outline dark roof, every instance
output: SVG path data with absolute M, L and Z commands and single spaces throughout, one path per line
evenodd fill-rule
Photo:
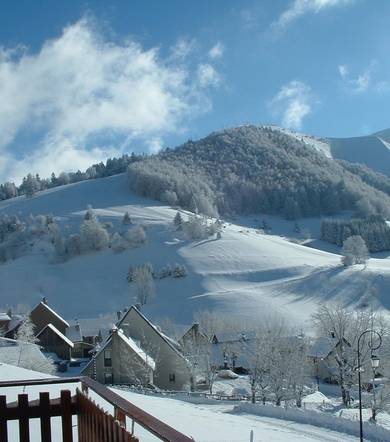
M 72 348 L 74 347 L 74 346 L 73 342 L 69 339 L 53 325 L 54 324 L 49 323 L 37 334 L 37 338 L 47 329 L 48 329 L 54 333 L 63 341 L 69 346 Z
M 49 308 L 48 304 L 42 301 L 31 311 L 31 313 L 35 311 L 38 307 L 42 307 L 44 308 L 52 314 L 59 320 L 67 327 L 69 327 L 69 323 L 63 318 L 55 311 L 50 307 Z

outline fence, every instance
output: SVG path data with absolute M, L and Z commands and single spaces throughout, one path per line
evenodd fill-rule
M 19 442 L 30 442 L 30 432 L 29 423 L 30 419 L 40 419 L 41 437 L 41 442 L 49 442 L 58 440 L 58 435 L 52 435 L 51 417 L 61 417 L 62 442 L 73 442 L 72 416 L 77 416 L 78 442 L 139 442 L 134 435 L 135 422 L 161 440 L 169 442 L 193 442 L 193 440 L 139 408 L 97 382 L 87 377 L 78 377 L 74 378 L 54 378 L 25 381 L 5 382 L 0 382 L 0 389 L 4 387 L 20 387 L 41 385 L 46 387 L 69 383 L 78 384 L 76 394 L 72 396 L 70 390 L 61 390 L 60 398 L 50 399 L 49 392 L 41 392 L 38 400 L 29 401 L 27 394 L 19 394 L 17 402 L 8 403 L 5 395 L 0 396 L 0 442 L 9 442 L 7 422 L 13 420 L 17 420 L 19 425 Z M 107 413 L 88 396 L 89 390 L 93 391 L 102 399 L 114 407 L 114 416 Z M 132 421 L 130 432 L 126 428 L 126 416 Z

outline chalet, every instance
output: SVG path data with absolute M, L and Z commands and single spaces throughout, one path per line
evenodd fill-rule
M 206 334 L 201 331 L 200 332 L 200 327 L 199 323 L 194 323 L 184 334 L 180 339 L 179 342 L 180 345 L 185 348 L 185 347 L 195 345 L 206 345 L 210 343 L 210 339 L 208 338 Z
M 69 326 L 69 323 L 65 320 L 51 308 L 50 308 L 46 299 L 47 298 L 43 298 L 41 302 L 30 312 L 30 318 L 35 327 L 35 331 L 37 334 L 42 330 L 49 324 L 51 324 L 59 331 L 65 336 L 66 330 Z
M 333 382 L 335 379 L 337 371 L 337 365 L 336 360 L 337 354 L 337 350 L 340 344 L 340 340 L 331 336 L 324 336 L 316 339 L 310 348 L 307 354 L 313 377 L 326 382 Z M 351 347 L 351 346 L 344 338 L 344 343 L 347 347 Z
M 91 358 L 91 353 L 96 345 L 102 342 L 109 334 L 115 321 L 113 316 L 105 316 L 105 317 L 82 319 L 76 319 L 66 330 L 66 337 L 72 341 L 74 345 L 72 352 L 72 357 L 77 358 Z
M 72 355 L 72 351 L 74 346 L 73 342 L 71 341 L 54 326 L 54 325 L 50 323 L 44 327 L 36 336 L 39 341 L 39 343 L 45 350 L 56 354 L 60 358 L 64 360 L 70 360 Z
M 165 335 L 142 314 L 134 305 L 128 310 L 113 329 L 110 335 L 100 348 L 95 356 L 84 369 L 83 373 L 103 383 L 112 384 L 152 384 L 164 389 L 179 390 L 190 384 L 191 377 L 188 362 L 180 351 L 177 343 Z

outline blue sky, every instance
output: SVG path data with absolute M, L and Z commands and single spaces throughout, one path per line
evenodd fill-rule
M 16 0 L 1 3 L 0 15 L 0 180 L 18 180 L 29 171 L 47 176 L 53 171 L 84 169 L 93 162 L 129 151 L 158 151 L 161 147 L 178 145 L 190 138 L 195 139 L 222 128 L 247 123 L 281 125 L 314 135 L 340 137 L 367 134 L 389 127 L 390 69 L 390 2 L 386 0 L 277 0 L 273 1 L 199 0 L 195 2 L 174 0 L 90 1 Z

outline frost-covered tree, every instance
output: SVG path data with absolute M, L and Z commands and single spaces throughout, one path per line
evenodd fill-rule
M 23 182 L 22 184 L 24 192 L 27 198 L 28 197 L 32 197 L 36 192 L 40 190 L 40 184 L 37 178 L 32 175 L 33 174 L 28 174 L 27 177 L 23 178 Z
M 178 200 L 178 198 L 176 192 L 168 190 L 165 190 L 161 195 L 161 201 L 166 203 L 171 206 L 175 206 L 177 204 Z
M 129 243 L 122 235 L 117 232 L 115 232 L 112 236 L 110 240 L 110 246 L 112 250 L 116 253 L 119 253 L 125 250 L 129 247 Z
M 52 222 L 48 225 L 48 229 L 50 237 L 51 240 L 54 246 L 55 251 L 58 256 L 63 257 L 66 253 L 66 245 L 61 231 L 57 223 Z
M 245 350 L 247 354 L 249 374 L 248 375 L 251 391 L 251 399 L 252 403 L 256 403 L 256 396 L 260 394 L 262 402 L 265 405 L 267 398 L 267 393 L 269 389 L 271 380 L 271 356 L 273 348 L 273 337 L 269 331 L 265 329 L 259 329 L 256 333 L 255 338 L 246 344 L 246 348 Z
M 366 262 L 369 257 L 368 249 L 364 241 L 361 236 L 357 235 L 355 236 L 351 236 L 343 242 L 343 246 L 341 251 L 342 255 L 342 262 L 344 266 L 351 266 L 357 264 L 366 264 Z
M 38 342 L 38 340 L 35 336 L 35 327 L 30 318 L 27 316 L 21 325 L 18 329 L 16 335 L 16 340 L 27 343 L 34 343 Z
M 129 229 L 126 234 L 126 239 L 131 247 L 138 247 L 143 244 L 146 240 L 146 236 L 144 228 L 141 226 L 136 226 L 134 227 Z
M 88 205 L 87 208 L 86 212 L 84 216 L 84 220 L 89 221 L 97 221 L 97 217 L 91 205 Z
M 71 257 L 72 256 L 76 256 L 81 254 L 81 247 L 82 249 L 81 240 L 81 236 L 78 234 L 72 234 L 66 239 L 65 244 L 65 250 L 67 255 Z
M 334 337 L 336 344 L 332 353 L 332 360 L 330 361 L 334 366 L 334 376 L 337 382 L 340 387 L 342 399 L 345 406 L 349 405 L 351 386 L 357 381 L 357 344 L 360 334 L 365 330 L 374 328 L 381 332 L 382 326 L 380 317 L 370 312 L 362 311 L 355 312 L 344 308 L 341 306 L 327 306 L 323 305 L 313 316 L 313 321 L 319 336 Z M 368 334 L 366 339 L 361 342 L 361 357 L 362 365 L 367 364 L 370 354 L 369 344 L 370 338 Z
M 196 215 L 193 215 L 189 217 L 188 221 L 183 224 L 183 229 L 184 233 L 188 239 L 193 240 L 205 239 L 208 235 L 208 228 L 207 223 L 204 217 Z
M 97 220 L 92 219 L 90 220 L 85 220 L 80 227 L 80 236 L 82 249 L 95 251 L 101 250 L 107 247 L 109 242 L 109 235 L 103 227 Z
M 132 272 L 132 280 L 136 284 L 135 293 L 135 297 L 136 303 L 140 305 L 141 307 L 145 305 L 154 297 L 155 293 L 155 287 L 153 279 L 153 273 L 150 265 L 145 264 L 140 266 L 135 267 Z
M 172 277 L 177 278 L 183 277 L 187 276 L 187 270 L 185 266 L 177 263 L 173 266 L 172 271 Z
M 169 263 L 168 265 L 163 266 L 158 273 L 158 278 L 161 279 L 162 279 L 173 276 L 172 275 L 172 268 Z

